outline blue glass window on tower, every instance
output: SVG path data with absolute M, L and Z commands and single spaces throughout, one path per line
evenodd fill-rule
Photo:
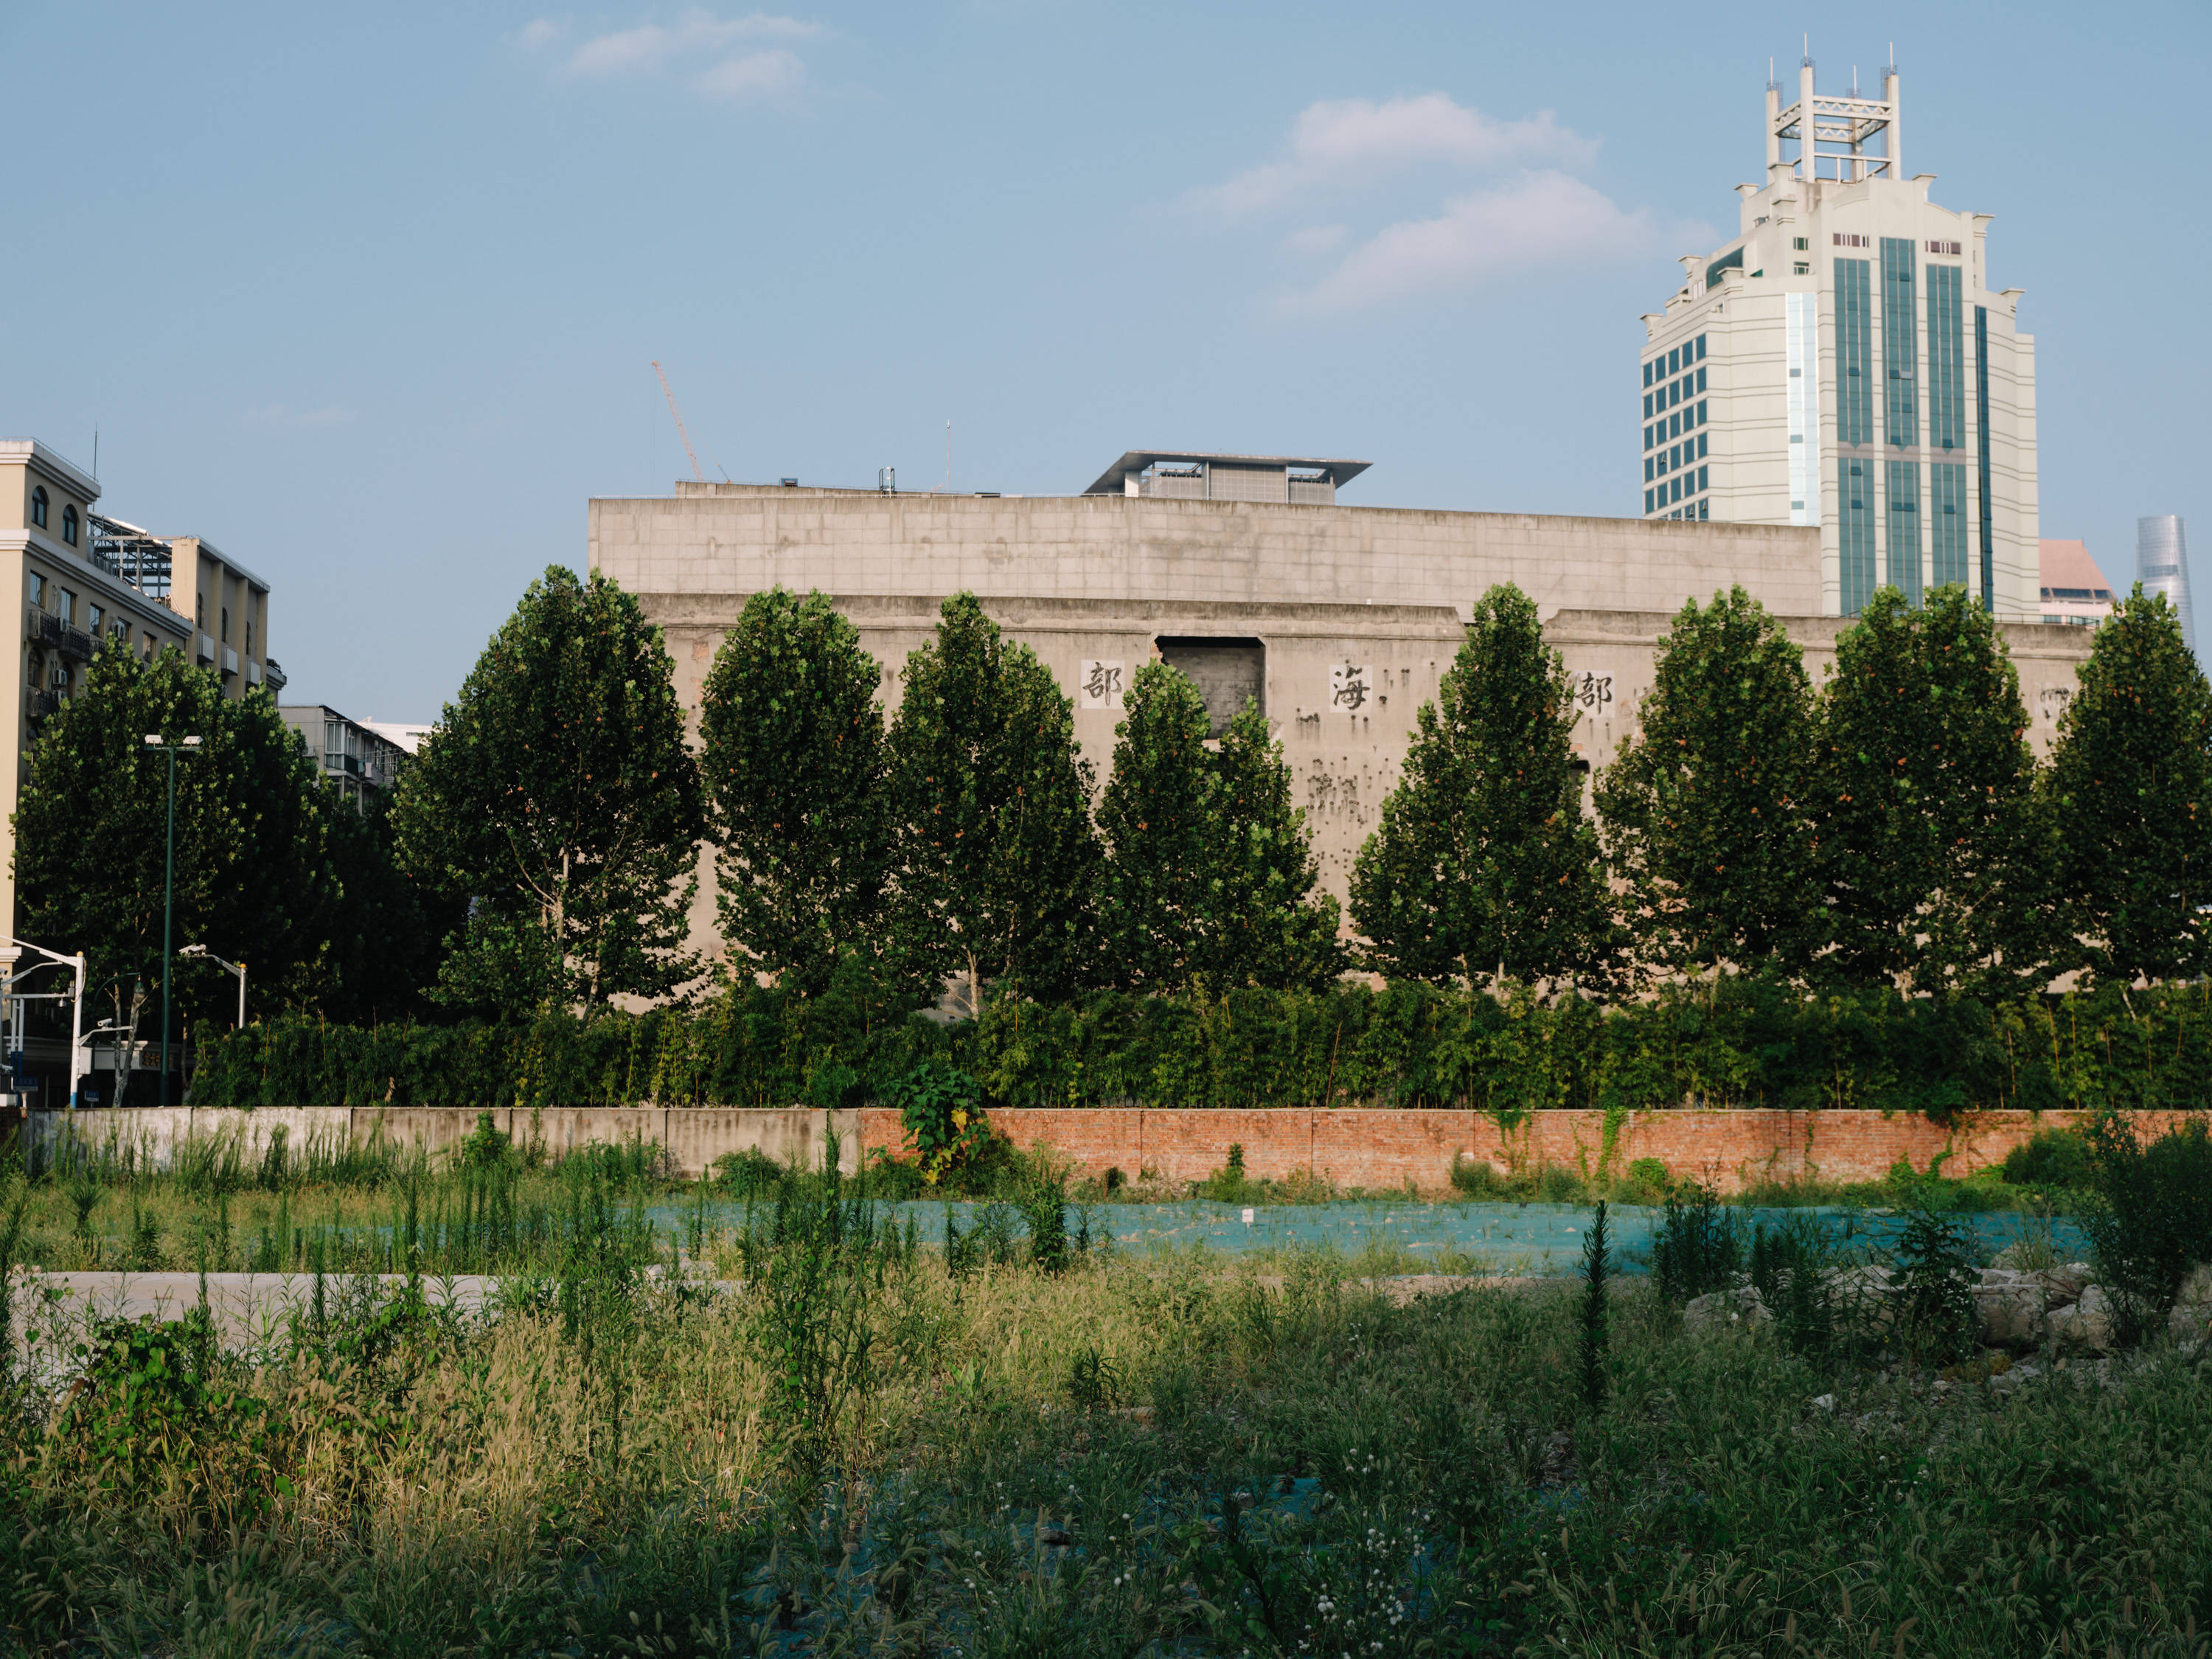
M 1697 491 L 1702 493 L 1708 489 L 1708 481 L 1709 469 L 1701 465 L 1698 471 L 1696 487 Z
M 1701 368 L 1697 372 L 1695 379 L 1696 382 L 1695 388 L 1697 392 L 1702 393 L 1707 390 L 1707 371 Z
M 1871 392 L 1873 362 L 1871 334 L 1872 310 L 1869 261 L 1839 258 L 1834 262 L 1836 292 L 1836 330 L 1838 364 L 1837 408 L 1838 441 L 1848 445 L 1864 445 L 1874 441 Z
M 1892 447 L 1913 447 L 1918 443 L 1917 382 L 1917 306 L 1915 302 L 1915 244 L 1908 238 L 1881 238 L 1885 404 L 1884 441 Z
M 1707 404 L 1705 401 L 1700 399 L 1696 407 L 1696 417 L 1698 424 L 1703 425 L 1707 418 Z
M 1859 464 L 1839 457 L 1838 483 L 1840 610 L 1844 616 L 1858 616 L 1870 599 L 1875 588 L 1875 544 L 1874 514 L 1869 504 L 1871 493 Z
M 1653 377 L 1653 364 L 1648 361 L 1642 365 L 1644 387 L 1648 388 L 1651 385 Z
M 1680 366 L 1680 348 L 1670 349 L 1668 354 L 1667 373 L 1670 375 L 1679 373 Z
M 1990 611 L 1997 609 L 1997 538 L 1989 514 L 1989 307 L 1976 304 L 1973 309 L 1973 437 L 1982 451 L 1978 473 L 1982 509 L 1982 608 Z
M 1643 413 L 1647 419 L 1654 414 L 1654 401 L 1652 394 L 1646 392 L 1643 398 Z
M 1710 517 L 1710 499 L 1702 501 L 1698 504 L 1698 518 L 1701 520 L 1707 520 Z
M 1887 464 L 1887 507 L 1886 541 L 1887 582 L 1902 592 L 1908 604 L 1917 607 L 1922 602 L 1922 546 L 1919 531 L 1919 467 L 1916 463 L 1893 460 Z
M 1960 266 L 1930 264 L 1926 270 L 1929 368 L 1929 442 L 1931 447 L 1947 450 L 1964 447 L 1963 275 Z
M 1648 489 L 1644 491 L 1644 510 L 1647 514 L 1654 510 L 1653 491 Z
M 1708 434 L 1700 433 L 1696 440 L 1696 453 L 1698 459 L 1703 459 L 1708 452 Z
M 1969 527 L 1966 466 L 1962 464 L 1936 464 L 1930 466 L 1929 528 L 1934 584 L 1967 584 L 1970 580 Z
M 1653 459 L 1648 456 L 1644 460 L 1644 480 L 1647 483 L 1651 480 L 1654 471 Z
M 1706 355 L 1706 336 L 1701 335 L 1695 339 L 1695 354 L 1698 360 L 1702 362 Z

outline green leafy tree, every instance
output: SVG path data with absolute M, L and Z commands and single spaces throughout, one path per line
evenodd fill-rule
M 328 984 L 327 927 L 340 890 L 331 861 L 320 782 L 295 733 L 283 723 L 265 690 L 226 700 L 217 680 L 171 650 L 149 659 L 112 647 L 94 656 L 81 694 L 49 717 L 37 739 L 14 824 L 15 867 L 24 936 L 52 949 L 87 954 L 88 988 L 95 992 L 114 977 L 135 978 L 150 1005 L 158 1006 L 162 966 L 168 757 L 145 745 L 146 734 L 202 741 L 176 758 L 173 943 L 199 945 L 250 968 L 251 1009 L 312 1002 Z M 172 993 L 176 1031 L 203 1018 L 229 1024 L 235 1016 L 234 981 L 190 959 L 178 963 Z
M 1880 589 L 1858 621 L 1839 635 L 1833 680 L 1824 700 L 1821 741 L 1821 864 L 1837 948 L 1821 963 L 1831 973 L 1857 981 L 1890 979 L 1920 992 L 2017 988 L 2036 983 L 2050 951 L 2050 875 L 2055 851 L 2039 803 L 2016 675 L 1990 617 L 1961 586 L 1936 588 L 1923 610 L 1911 611 L 1896 589 Z
M 844 951 L 875 952 L 890 862 L 888 757 L 883 716 L 875 697 L 881 672 L 853 626 L 817 592 L 801 598 L 781 587 L 752 596 L 718 653 L 702 691 L 701 767 L 718 842 L 719 916 L 726 939 L 759 966 L 801 989 L 820 988 Z
M 332 1020 L 372 1025 L 427 1012 L 423 992 L 435 981 L 439 940 L 465 920 L 449 902 L 441 908 L 430 901 L 396 865 L 388 793 L 372 790 L 362 811 L 326 787 L 319 792 L 327 822 L 329 851 L 338 891 L 329 921 L 329 982 L 319 1005 Z
M 468 924 L 449 938 L 439 995 L 447 1002 L 511 1012 L 556 1002 L 590 1008 L 617 995 L 665 996 L 696 973 L 696 959 L 683 950 L 703 819 L 696 766 L 685 746 L 671 657 L 633 597 L 596 573 L 586 581 L 556 566 L 534 584 L 491 641 L 397 788 L 392 822 L 401 867 L 438 899 L 469 907 Z
M 964 975 L 974 999 L 986 979 L 1015 978 L 1030 995 L 1061 995 L 1088 981 L 1092 973 L 1096 894 L 1100 854 L 1090 814 L 1093 774 L 1074 744 L 1072 704 L 1028 647 L 1006 641 L 971 593 L 945 599 L 934 639 L 907 659 L 902 699 L 890 737 L 898 880 L 895 920 L 902 953 L 916 969 L 945 977 Z
M 1660 645 L 1653 685 L 1640 704 L 1638 731 L 1601 779 L 1595 795 L 1607 849 L 1639 962 L 1663 972 L 1775 964 L 1802 972 L 1819 946 L 1823 922 L 1822 896 L 1815 868 L 1814 772 L 1818 751 L 1815 700 L 1798 650 L 1778 622 L 1737 586 L 1705 607 L 1688 602 Z
M 1141 665 L 1133 679 L 1097 821 L 1110 854 L 1104 883 L 1115 976 L 1139 988 L 1181 988 L 1201 976 L 1218 985 L 1313 986 L 1333 977 L 1342 968 L 1335 901 L 1322 892 L 1300 811 L 1291 806 L 1290 771 L 1256 704 L 1248 701 L 1216 749 L 1208 747 L 1209 717 L 1199 690 L 1180 672 L 1157 661 Z
M 1560 657 L 1544 645 L 1536 606 L 1516 586 L 1494 586 L 1480 603 L 1436 702 L 1421 707 L 1399 786 L 1384 800 L 1380 823 L 1358 855 L 1351 885 L 1352 915 L 1377 966 L 1393 977 L 1476 982 L 1496 974 L 1522 981 L 1588 973 L 1602 966 L 1610 935 L 1596 836 L 1581 810 L 1581 781 L 1571 745 L 1573 714 Z
M 1115 979 L 1144 989 L 1184 987 L 1211 957 L 1217 921 L 1212 887 L 1220 783 L 1206 747 L 1211 721 L 1202 696 L 1187 676 L 1159 661 L 1140 664 L 1129 684 L 1109 776 L 1100 800 L 1097 825 L 1107 851 L 1105 921 Z
M 1217 851 L 1219 981 L 1250 983 L 1270 988 L 1316 988 L 1336 977 L 1346 966 L 1346 953 L 1340 939 L 1340 911 L 1335 897 L 1322 890 L 1303 809 L 1293 806 L 1291 770 L 1256 702 L 1248 701 L 1223 737 L 1214 759 L 1218 787 Z
M 2197 978 L 2212 969 L 2212 928 L 2204 910 L 2212 899 L 2212 690 L 2182 636 L 2178 617 L 2162 594 L 2146 595 L 2139 585 L 2097 632 L 2076 692 L 2063 717 L 2045 782 L 2056 835 L 2063 915 L 2094 975 L 2122 981 Z

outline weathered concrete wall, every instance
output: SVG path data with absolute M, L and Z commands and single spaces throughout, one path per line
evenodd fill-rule
M 590 563 L 638 595 L 676 657 L 678 698 L 694 711 L 714 656 L 750 594 L 776 583 L 829 593 L 882 666 L 884 704 L 896 709 L 905 657 L 930 639 L 942 597 L 965 586 L 1009 634 L 1033 648 L 1074 702 L 1077 741 L 1103 780 L 1123 710 L 1095 665 L 1117 673 L 1121 689 L 1164 638 L 1258 639 L 1264 651 L 1261 706 L 1283 744 L 1325 885 L 1343 901 L 1354 860 L 1393 787 L 1419 708 L 1434 698 L 1474 604 L 1492 584 L 1511 580 L 1535 599 L 1576 688 L 1578 750 L 1594 769 L 1607 764 L 1633 732 L 1660 640 L 1681 604 L 1739 584 L 1787 622 L 1817 685 L 1832 661 L 1841 619 L 1820 617 L 1819 532 L 1810 528 L 1102 496 L 974 499 L 683 483 L 672 498 L 590 502 Z M 2087 630 L 2007 624 L 2038 748 L 2047 748 L 2088 647 Z M 719 957 L 711 851 L 702 854 L 690 945 Z
M 1656 1158 L 1677 1177 L 1694 1177 L 1728 1192 L 1755 1180 L 1879 1181 L 1902 1158 L 1923 1171 L 1946 1153 L 1945 1173 L 1958 1176 L 1995 1164 L 2041 1128 L 2069 1125 L 2074 1113 L 1981 1112 L 1948 1129 L 1920 1117 L 1869 1111 L 1662 1111 L 1630 1114 L 1608 1146 L 1602 1111 L 1541 1110 L 1510 1132 L 1480 1113 L 1443 1110 L 1001 1109 L 991 1125 L 1021 1147 L 1043 1146 L 1091 1176 L 1115 1168 L 1133 1180 L 1148 1170 L 1167 1183 L 1200 1180 L 1226 1164 L 1231 1146 L 1241 1146 L 1248 1175 L 1280 1180 L 1310 1170 L 1342 1188 L 1445 1189 L 1455 1158 L 1487 1161 L 1502 1170 L 1557 1164 L 1589 1173 Z M 659 1141 L 677 1174 L 697 1178 L 723 1156 L 753 1149 L 776 1161 L 818 1165 L 831 1132 L 840 1137 L 840 1168 L 854 1173 L 870 1148 L 899 1153 L 904 1144 L 897 1113 L 880 1107 L 836 1114 L 811 1109 L 635 1108 L 491 1113 L 495 1127 L 560 1156 L 584 1145 Z M 50 1152 L 70 1133 L 92 1142 L 131 1146 L 164 1167 L 188 1136 L 232 1136 L 257 1161 L 275 1126 L 284 1125 L 293 1147 L 345 1134 L 447 1152 L 475 1128 L 478 1114 L 455 1109 L 170 1109 L 104 1112 L 32 1112 L 25 1132 L 33 1147 Z M 2158 1133 L 2182 1114 L 2143 1114 L 2144 1132 Z
M 963 589 L 989 598 L 1346 605 L 1449 605 L 1465 613 L 1491 585 L 1514 582 L 1547 614 L 1563 605 L 1670 611 L 1687 595 L 1739 583 L 1778 615 L 1820 614 L 1819 533 L 1812 528 L 1350 506 L 1182 501 L 1154 497 L 899 495 L 680 482 L 672 498 L 594 499 L 589 504 L 589 563 L 635 592 L 743 594 L 777 586 L 847 594 L 945 594 Z

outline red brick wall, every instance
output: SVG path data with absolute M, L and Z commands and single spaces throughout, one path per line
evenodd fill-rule
M 1241 1145 L 1249 1176 L 1279 1179 L 1313 1169 L 1340 1188 L 1445 1188 L 1455 1153 L 1490 1161 L 1500 1170 L 1555 1164 L 1593 1173 L 1606 1158 L 1602 1111 L 1540 1110 L 1515 1131 L 1502 1133 L 1486 1115 L 1463 1110 L 1000 1109 L 989 1118 L 993 1127 L 1024 1148 L 1042 1143 L 1091 1176 L 1116 1166 L 1133 1180 L 1147 1167 L 1170 1182 L 1200 1180 L 1225 1164 L 1231 1143 Z M 1943 1172 L 1954 1177 L 1996 1163 L 2040 1128 L 2069 1126 L 2076 1114 L 1998 1111 L 1977 1114 L 1948 1130 L 1917 1115 L 1838 1109 L 1803 1112 L 1774 1110 L 1659 1111 L 1631 1114 L 1620 1127 L 1609 1161 L 1615 1172 L 1638 1158 L 1657 1158 L 1676 1177 L 1695 1177 L 1726 1192 L 1755 1179 L 1810 1176 L 1830 1182 L 1878 1181 L 1903 1157 L 1922 1171 L 1948 1150 Z M 896 1112 L 869 1108 L 860 1112 L 862 1144 L 899 1150 L 903 1141 Z M 2142 1114 L 2143 1130 L 2156 1134 L 2182 1114 Z

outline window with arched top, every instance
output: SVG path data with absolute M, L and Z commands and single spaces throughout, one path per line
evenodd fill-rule
M 31 500 L 31 517 L 33 526 L 43 529 L 48 527 L 48 495 L 43 487 L 34 487 Z
M 67 544 L 75 545 L 78 538 L 79 516 L 74 505 L 65 505 L 63 515 L 63 537 Z

